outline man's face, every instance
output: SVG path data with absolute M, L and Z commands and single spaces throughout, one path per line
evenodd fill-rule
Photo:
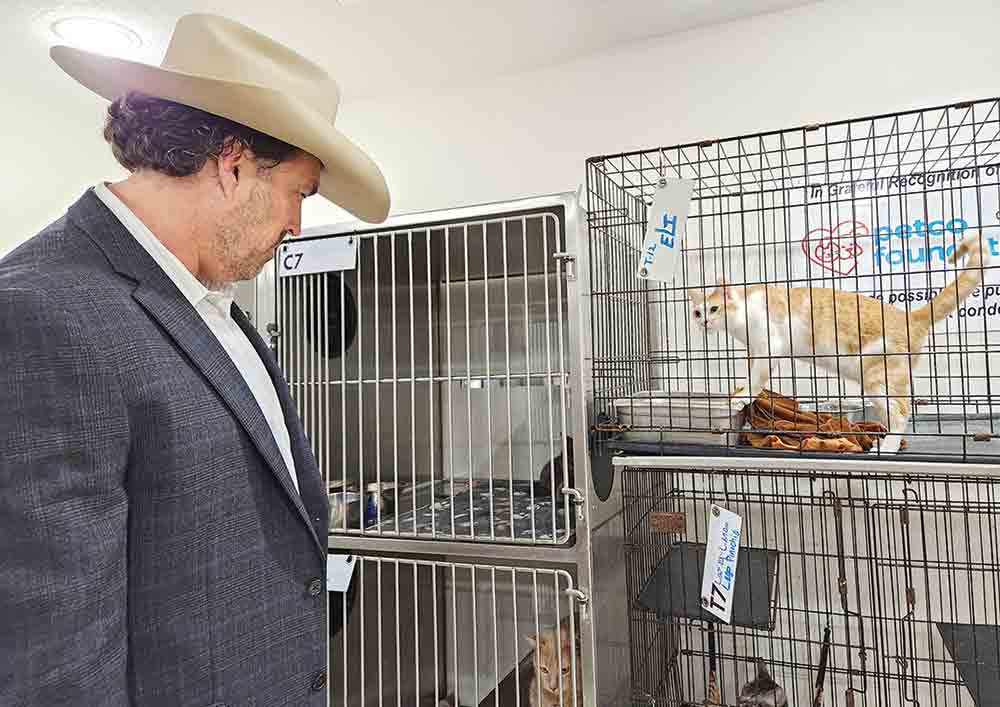
M 218 236 L 214 241 L 208 263 L 203 262 L 203 268 L 211 273 L 210 280 L 221 284 L 253 279 L 273 256 L 274 249 L 286 235 L 298 235 L 301 227 L 301 213 L 303 200 L 316 192 L 322 166 L 319 160 L 310 154 L 297 150 L 288 158 L 271 169 L 260 169 L 255 159 L 249 156 L 236 166 L 237 179 L 231 196 L 227 201 L 218 226 Z

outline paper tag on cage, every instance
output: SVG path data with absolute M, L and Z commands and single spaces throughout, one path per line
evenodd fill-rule
M 357 261 L 357 238 L 353 236 L 327 238 L 298 242 L 292 241 L 281 245 L 277 254 L 278 277 L 285 277 L 355 269 Z
M 328 591 L 346 592 L 350 584 L 357 558 L 355 555 L 343 555 L 327 554 L 327 587 Z
M 686 230 L 686 224 L 693 187 L 692 181 L 687 180 L 661 182 L 655 193 L 653 203 L 649 209 L 645 240 L 637 271 L 637 278 L 668 282 L 672 281 L 680 265 L 681 259 L 681 248 Z
M 713 504 L 711 508 L 701 595 L 702 608 L 728 624 L 731 620 L 737 565 L 742 527 L 742 520 L 740 516 Z

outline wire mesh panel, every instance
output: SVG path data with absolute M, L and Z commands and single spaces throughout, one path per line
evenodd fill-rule
M 582 707 L 583 672 L 578 631 L 576 593 L 570 576 L 562 571 L 372 557 L 361 557 L 355 570 L 355 597 L 347 628 L 331 644 L 331 705 L 503 706 L 554 705 Z
M 340 272 L 279 277 L 277 297 L 281 331 L 280 358 L 332 493 L 332 532 L 403 537 L 425 537 L 498 542 L 565 543 L 572 532 L 572 451 L 568 413 L 569 342 L 566 267 L 561 256 L 565 235 L 561 212 L 546 211 L 472 221 L 430 224 L 399 230 L 365 232 L 328 238 L 356 239 L 357 266 Z
M 897 473 L 883 469 L 837 473 L 805 469 L 745 466 L 698 470 L 670 466 L 669 460 L 641 462 L 623 460 L 623 488 L 627 529 L 626 549 L 634 696 L 640 704 L 807 705 L 997 705 L 1000 678 L 1000 479 L 980 474 L 946 474 L 930 464 Z M 702 573 L 713 506 L 731 511 L 743 518 L 730 623 L 720 621 L 702 608 Z
M 1000 297 L 1000 107 L 996 99 L 978 102 L 588 159 L 588 188 L 594 346 L 595 422 L 608 430 L 625 432 L 628 440 L 677 451 L 703 452 L 706 445 L 727 447 L 730 453 L 856 453 L 870 451 L 892 458 L 1000 458 L 996 383 Z M 670 282 L 638 278 L 649 208 L 661 180 L 687 180 L 694 187 L 679 270 Z

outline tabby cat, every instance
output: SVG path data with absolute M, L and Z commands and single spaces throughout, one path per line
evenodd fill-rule
M 529 686 L 529 701 L 531 707 L 583 707 L 583 691 L 579 636 L 578 629 L 575 642 L 571 640 L 569 619 L 564 619 L 557 628 L 542 629 L 537 635 L 533 634 L 526 638 L 535 645 L 534 660 L 534 675 Z

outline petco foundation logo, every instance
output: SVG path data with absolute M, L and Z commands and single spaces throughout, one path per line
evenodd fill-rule
M 858 268 L 858 261 L 865 249 L 858 242 L 858 238 L 871 236 L 868 226 L 860 221 L 842 221 L 831 229 L 822 227 L 811 230 L 801 241 L 802 250 L 811 262 L 830 272 L 843 276 L 852 274 Z
M 963 218 L 948 220 L 936 220 L 925 222 L 919 218 L 908 224 L 901 224 L 895 227 L 881 226 L 875 230 L 873 245 L 875 264 L 883 266 L 904 266 L 908 264 L 944 263 L 954 250 L 955 246 L 953 239 L 959 237 L 968 229 L 969 225 Z
M 910 223 L 877 226 L 872 234 L 870 225 L 854 220 L 843 221 L 832 228 L 821 227 L 809 231 L 801 242 L 802 250 L 812 263 L 833 274 L 845 276 L 855 273 L 866 251 L 866 244 L 870 242 L 872 265 L 881 270 L 901 268 L 928 263 L 944 263 L 954 250 L 954 241 L 970 227 L 963 218 L 948 220 L 925 221 L 919 218 Z M 994 239 L 990 239 L 990 246 L 993 250 Z

